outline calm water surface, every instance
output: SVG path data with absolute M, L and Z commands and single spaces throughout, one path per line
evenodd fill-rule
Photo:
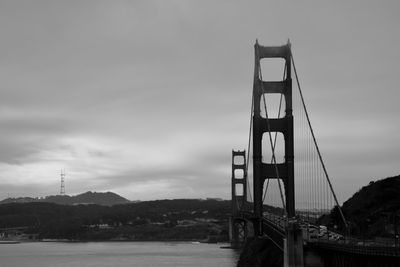
M 235 251 L 228 249 L 221 249 L 222 244 L 208 244 L 184 242 L 173 242 L 169 243 L 161 242 L 99 242 L 77 243 L 47 242 L 37 242 L 33 243 L 7 244 L 0 244 L 0 267 L 7 267 L 103 267 L 107 266 L 118 267 L 127 267 L 135 266 L 140 267 L 171 266 L 227 267 L 231 267 L 235 266 L 238 256 Z

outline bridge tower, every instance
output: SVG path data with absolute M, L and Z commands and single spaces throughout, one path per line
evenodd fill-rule
M 241 150 L 236 151 L 232 150 L 232 177 L 231 183 L 232 187 L 231 194 L 232 215 L 230 219 L 230 235 L 231 243 L 233 247 L 241 247 L 247 239 L 248 229 L 247 221 L 243 218 L 242 213 L 246 210 L 247 198 L 247 179 L 246 156 L 246 150 L 240 151 Z
M 293 126 L 292 103 L 291 55 L 291 46 L 289 42 L 285 45 L 281 46 L 269 47 L 261 46 L 256 41 L 255 48 L 255 63 L 253 89 L 253 172 L 254 215 L 255 217 L 254 224 L 255 235 L 259 236 L 263 234 L 261 219 L 263 215 L 263 189 L 266 178 L 273 179 L 280 179 L 283 181 L 285 194 L 285 206 L 287 219 L 286 236 L 284 251 L 285 266 L 303 266 L 303 254 L 302 247 L 301 232 L 296 229 L 295 214 L 294 167 L 294 143 Z M 264 133 L 270 134 L 272 132 L 279 132 L 283 134 L 285 146 L 285 155 L 284 162 L 277 164 L 276 159 L 271 163 L 266 163 L 262 161 L 263 153 L 262 141 Z M 282 81 L 264 81 L 262 78 L 260 61 L 265 58 L 282 58 L 285 62 L 285 68 L 286 78 Z M 261 100 L 268 97 L 268 94 L 283 94 L 286 105 L 284 118 L 263 118 L 261 115 Z M 271 150 L 274 150 L 271 142 Z
M 62 170 L 61 169 L 60 175 L 61 179 L 60 194 L 61 195 L 65 195 L 65 178 L 66 174 L 64 169 L 64 171 Z

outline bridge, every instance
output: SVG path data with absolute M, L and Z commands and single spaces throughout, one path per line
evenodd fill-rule
M 297 73 L 290 42 L 282 46 L 267 47 L 255 42 L 255 63 L 249 133 L 247 150 L 232 150 L 232 215 L 230 219 L 231 241 L 233 247 L 242 247 L 249 239 L 268 240 L 271 248 L 279 252 L 283 265 L 292 267 L 329 266 L 400 266 L 400 251 L 397 244 L 362 240 L 350 235 L 345 217 L 341 209 L 316 140 Z M 269 60 L 282 62 L 283 74 L 279 80 L 267 80 L 262 77 L 267 74 L 262 69 L 264 62 Z M 335 213 L 340 220 L 333 225 L 323 222 L 329 213 Z M 294 87 L 292 84 L 292 73 L 295 77 Z

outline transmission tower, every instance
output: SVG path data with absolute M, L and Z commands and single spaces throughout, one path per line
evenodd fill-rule
M 60 191 L 60 195 L 65 195 L 65 177 L 66 175 L 65 170 L 61 170 L 60 176 L 61 178 L 61 184 Z

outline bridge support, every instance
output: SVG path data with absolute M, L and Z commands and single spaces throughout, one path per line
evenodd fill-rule
M 285 266 L 303 266 L 303 256 L 301 232 L 298 231 L 295 219 L 294 164 L 294 145 L 293 126 L 292 103 L 291 55 L 291 50 L 290 43 L 284 46 L 272 47 L 261 46 L 256 41 L 255 48 L 255 62 L 253 90 L 253 178 L 255 229 L 255 233 L 258 237 L 264 233 L 261 222 L 263 215 L 263 191 L 265 179 L 281 179 L 284 185 L 286 217 L 288 221 L 286 228 L 286 240 L 284 248 L 285 256 Z M 269 134 L 272 132 L 279 132 L 284 135 L 285 147 L 285 159 L 283 163 L 277 164 L 276 159 L 269 163 L 262 162 L 263 154 L 262 140 L 264 132 Z M 282 58 L 285 62 L 286 79 L 282 81 L 264 81 L 261 74 L 260 61 L 264 58 Z M 284 118 L 271 118 L 267 116 L 264 119 L 261 115 L 261 100 L 267 95 L 272 93 L 284 95 L 286 105 Z M 275 149 L 271 146 L 271 150 Z
M 246 219 L 244 217 L 242 213 L 246 211 L 247 203 L 247 179 L 246 156 L 246 151 L 236 151 L 232 150 L 232 179 L 231 183 L 232 187 L 231 193 L 232 199 L 231 203 L 232 207 L 232 215 L 230 219 L 230 238 L 232 247 L 241 247 L 247 239 L 248 235 L 248 228 L 249 226 Z
M 304 267 L 303 248 L 303 242 L 301 229 L 299 228 L 297 223 L 294 221 L 290 222 L 289 220 L 286 230 L 286 238 L 284 242 L 284 267 Z
M 262 218 L 263 196 L 263 187 L 265 179 L 282 179 L 285 191 L 285 197 L 286 213 L 288 218 L 295 218 L 294 189 L 294 147 L 293 126 L 292 103 L 291 57 L 290 44 L 278 47 L 265 47 L 255 43 L 255 65 L 253 89 L 253 104 L 254 108 L 253 121 L 253 146 L 254 196 L 254 207 L 255 217 Z M 278 132 L 283 133 L 285 144 L 285 159 L 283 163 L 277 164 L 275 162 L 269 163 L 262 162 L 263 155 L 262 153 L 263 149 L 262 145 L 263 133 Z M 282 81 L 262 81 L 260 75 L 260 60 L 264 58 L 283 58 L 285 61 L 286 80 Z M 263 118 L 261 115 L 261 102 L 264 94 L 274 94 L 281 94 L 284 96 L 286 105 L 284 118 Z
M 246 220 L 238 218 L 232 217 L 230 219 L 230 237 L 231 247 L 236 248 L 242 248 L 245 243 L 247 239 L 248 235 L 248 225 Z

